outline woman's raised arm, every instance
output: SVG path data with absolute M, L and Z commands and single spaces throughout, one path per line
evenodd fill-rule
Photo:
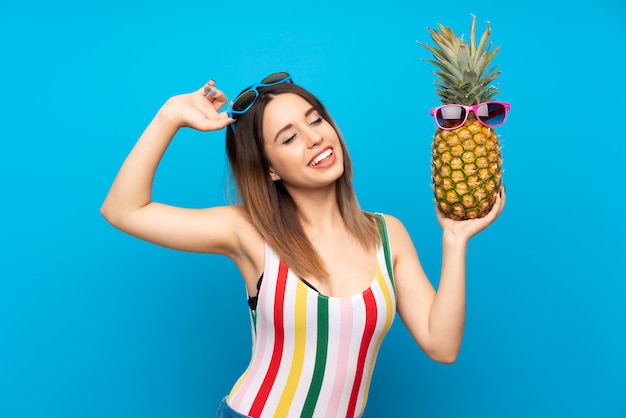
M 101 208 L 101 213 L 112 225 L 129 234 L 156 244 L 185 251 L 220 253 L 228 255 L 235 250 L 237 237 L 232 233 L 240 224 L 246 213 L 235 207 L 220 207 L 205 209 L 186 209 L 152 202 L 152 185 L 157 168 L 172 139 L 182 126 L 202 131 L 222 129 L 233 121 L 225 113 L 220 111 L 227 101 L 225 94 L 215 88 L 215 84 L 213 79 L 197 91 L 172 97 L 162 106 L 130 152 L 119 171 Z

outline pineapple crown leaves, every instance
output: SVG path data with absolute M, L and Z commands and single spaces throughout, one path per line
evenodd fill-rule
M 445 105 L 454 103 L 470 105 L 490 100 L 497 94 L 497 87 L 490 84 L 500 75 L 497 66 L 488 67 L 499 50 L 499 46 L 491 51 L 492 44 L 488 42 L 491 31 L 489 21 L 477 45 L 476 40 L 476 17 L 472 16 L 472 21 L 469 46 L 462 37 L 458 37 L 450 28 L 439 24 L 439 30 L 428 28 L 431 37 L 436 46 L 427 45 L 418 41 L 418 44 L 429 50 L 433 55 L 434 59 L 427 61 L 435 65 L 440 71 L 432 71 L 439 78 L 435 81 L 436 91 Z

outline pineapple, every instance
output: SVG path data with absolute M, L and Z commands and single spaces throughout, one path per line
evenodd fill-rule
M 432 148 L 432 179 L 436 204 L 444 216 L 457 220 L 473 219 L 485 216 L 493 206 L 500 188 L 502 171 L 502 158 L 499 141 L 493 127 L 484 126 L 476 118 L 474 113 L 470 112 L 465 124 L 453 130 L 436 129 Z M 438 77 L 435 83 L 437 93 L 443 104 L 459 104 L 468 106 L 489 101 L 497 94 L 496 87 L 490 85 L 501 72 L 496 72 L 497 66 L 488 69 L 490 63 L 500 48 L 496 48 L 490 52 L 491 44 L 487 45 L 490 34 L 489 22 L 477 47 L 475 37 L 476 17 L 473 16 L 469 45 L 449 28 L 439 24 L 439 30 L 428 29 L 435 46 L 418 43 L 432 52 L 434 59 L 429 61 L 440 70 L 434 74 Z

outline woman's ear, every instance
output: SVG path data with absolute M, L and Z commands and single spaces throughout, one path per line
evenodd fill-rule
M 270 177 L 272 180 L 273 181 L 277 181 L 282 179 L 280 177 L 270 166 L 269 171 Z

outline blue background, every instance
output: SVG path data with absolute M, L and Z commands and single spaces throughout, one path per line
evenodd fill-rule
M 212 417 L 219 401 L 249 362 L 250 334 L 243 284 L 232 262 L 218 256 L 174 252 L 138 240 L 109 227 L 98 208 L 126 154 L 161 104 L 171 95 L 194 90 L 212 77 L 230 97 L 272 71 L 287 69 L 296 81 L 320 96 L 343 130 L 356 167 L 356 186 L 363 209 L 390 213 L 405 221 L 427 272 L 436 285 L 440 264 L 440 230 L 433 211 L 429 158 L 434 125 L 427 110 L 437 104 L 428 52 L 415 41 L 431 43 L 426 28 L 441 22 L 468 36 L 472 13 L 478 17 L 480 34 L 491 20 L 493 44 L 503 46 L 495 62 L 501 66 L 500 98 L 513 104 L 508 122 L 497 130 L 502 138 L 508 202 L 501 219 L 470 243 L 468 267 L 468 309 L 466 335 L 460 357 L 453 366 L 431 362 L 412 341 L 398 317 L 382 347 L 372 383 L 367 416 L 456 417 L 626 417 L 626 304 L 624 162 L 624 40 L 626 36 L 626 7 L 622 1 L 426 2 L 321 1 L 300 3 L 165 1 L 48 2 L 3 0 L 0 6 L 0 156 L 2 243 L 0 270 L 0 417 Z M 191 208 L 223 204 L 228 176 L 222 132 L 204 134 L 182 130 L 164 158 L 155 182 L 154 199 Z

